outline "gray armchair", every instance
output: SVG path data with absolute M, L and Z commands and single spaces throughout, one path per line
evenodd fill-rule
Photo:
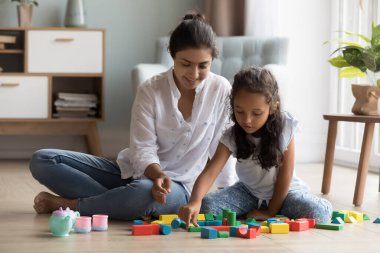
M 233 37 L 217 37 L 217 47 L 219 50 L 219 57 L 213 61 L 211 71 L 225 77 L 232 83 L 234 75 L 244 66 L 255 65 L 265 67 L 272 71 L 279 83 L 281 95 L 286 91 L 287 70 L 285 65 L 287 57 L 288 39 L 277 37 L 261 39 L 245 36 L 235 36 Z M 157 74 L 165 71 L 173 65 L 173 61 L 167 49 L 169 37 L 162 37 L 157 40 L 156 49 L 156 63 L 150 64 L 145 63 L 136 65 L 132 71 L 132 78 L 133 92 L 135 93 L 139 84 Z M 283 95 L 281 100 L 284 100 Z

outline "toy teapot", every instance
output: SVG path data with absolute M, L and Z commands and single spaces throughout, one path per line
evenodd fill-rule
M 49 219 L 49 228 L 53 235 L 54 236 L 62 237 L 63 236 L 67 236 L 72 229 L 77 215 L 76 213 L 69 209 L 63 210 L 61 206 L 60 209 L 53 212 L 50 218 Z M 78 215 L 79 217 L 79 212 Z
M 76 218 L 80 216 L 80 213 L 77 211 L 75 211 L 71 210 L 68 206 L 65 211 L 70 215 L 72 223 L 72 229 L 74 229 L 75 221 L 76 223 Z

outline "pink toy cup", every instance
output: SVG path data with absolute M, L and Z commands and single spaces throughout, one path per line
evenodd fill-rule
M 106 231 L 108 228 L 108 215 L 104 215 L 98 214 L 92 216 L 93 219 L 92 230 L 99 231 Z
M 76 218 L 76 221 L 74 227 L 75 232 L 80 233 L 87 233 L 91 231 L 91 217 L 85 216 L 80 216 Z

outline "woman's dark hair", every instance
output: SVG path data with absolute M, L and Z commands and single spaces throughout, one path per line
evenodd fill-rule
M 277 82 L 269 70 L 262 68 L 253 66 L 241 70 L 235 75 L 230 99 L 231 113 L 231 117 L 235 124 L 232 129 L 232 133 L 235 139 L 237 150 L 236 159 L 246 159 L 252 156 L 252 159 L 259 161 L 263 169 L 268 170 L 273 167 L 278 167 L 281 165 L 282 157 L 282 153 L 280 147 L 280 136 L 283 130 L 283 120 L 280 105 L 280 100 Z M 244 129 L 237 123 L 234 111 L 234 100 L 237 94 L 242 90 L 253 93 L 258 93 L 263 95 L 266 97 L 266 101 L 270 106 L 270 114 L 266 123 L 257 133 L 259 133 L 261 138 L 261 142 L 259 150 L 256 150 L 255 144 L 250 141 Z
M 212 57 L 214 60 L 218 55 L 218 51 L 216 47 L 215 40 L 215 34 L 211 26 L 206 22 L 204 16 L 201 14 L 192 12 L 187 14 L 182 18 L 182 22 L 178 25 L 172 33 L 170 37 L 168 49 L 173 59 L 175 58 L 177 52 L 180 51 L 192 48 L 197 48 L 211 49 Z

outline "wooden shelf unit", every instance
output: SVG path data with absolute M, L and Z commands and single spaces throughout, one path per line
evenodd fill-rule
M 29 28 L 17 28 L 7 27 L 0 29 L 0 35 L 7 35 L 16 36 L 16 44 L 5 44 L 5 49 L 0 49 L 0 66 L 2 70 L 0 74 L 0 135 L 81 135 L 86 137 L 89 152 L 95 155 L 102 155 L 97 126 L 97 122 L 104 120 L 105 40 L 105 29 L 61 28 L 57 27 Z M 91 117 L 76 118 L 57 118 L 54 102 L 60 92 L 68 93 L 95 94 L 98 99 L 95 115 Z

